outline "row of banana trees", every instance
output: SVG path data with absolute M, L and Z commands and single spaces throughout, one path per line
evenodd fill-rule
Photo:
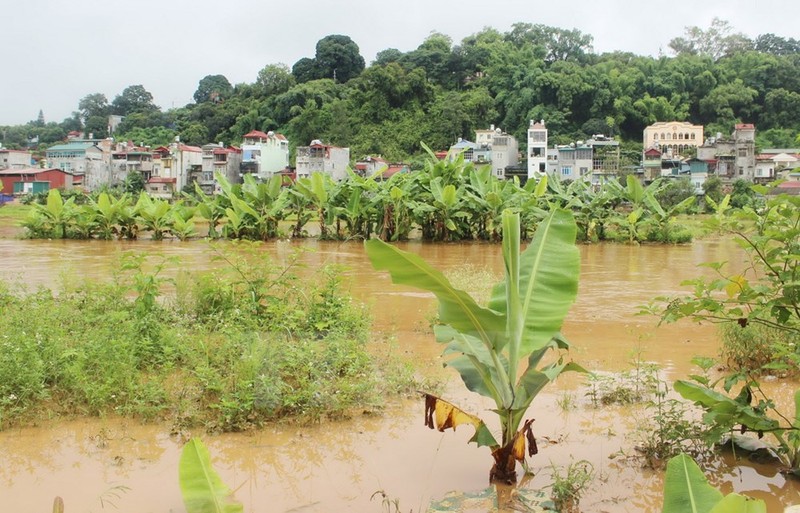
M 143 193 L 137 198 L 124 195 L 116 197 L 104 192 L 77 206 L 72 197 L 64 202 L 57 190 L 51 191 L 45 205 L 37 205 L 24 224 L 33 238 L 136 238 L 146 231 L 156 241 L 168 235 L 183 239 L 201 236 L 237 239 L 268 240 L 283 236 L 305 237 L 312 233 L 323 239 L 367 239 L 376 237 L 389 242 L 417 238 L 429 241 L 498 241 L 501 237 L 501 215 L 506 208 L 520 213 L 522 237 L 527 239 L 547 213 L 548 205 L 555 205 L 572 211 L 579 228 L 579 241 L 617 240 L 634 243 L 643 241 L 676 242 L 688 240 L 675 229 L 675 216 L 693 205 L 694 197 L 668 208 L 661 205 L 656 197 L 667 182 L 655 182 L 645 188 L 634 176 L 628 176 L 625 185 L 615 180 L 596 187 L 582 181 L 568 183 L 546 178 L 531 180 L 521 187 L 517 181 L 499 180 L 492 176 L 490 167 L 477 167 L 459 158 L 452 161 L 431 158 L 424 170 L 397 174 L 383 181 L 379 175 L 365 178 L 350 172 L 349 179 L 337 183 L 323 173 L 300 178 L 290 186 L 284 186 L 280 176 L 261 183 L 251 175 L 245 175 L 243 184 L 231 184 L 221 175 L 216 176 L 221 193 L 208 197 L 197 188 L 196 193 L 174 202 L 151 198 Z M 207 225 L 207 232 L 198 233 L 198 225 Z

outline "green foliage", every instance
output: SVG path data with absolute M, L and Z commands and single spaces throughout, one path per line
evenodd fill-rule
M 800 333 L 788 333 L 784 330 L 759 324 L 750 324 L 744 327 L 736 323 L 727 323 L 719 326 L 722 339 L 721 360 L 730 370 L 768 374 L 786 377 L 796 375 L 800 361 Z
M 701 470 L 689 456 L 679 455 L 671 459 L 667 466 L 662 513 L 766 513 L 766 504 L 761 500 L 756 500 L 734 493 L 723 497 L 722 493 L 709 485 Z
M 474 439 L 478 444 L 492 446 L 495 465 L 492 476 L 504 480 L 514 477 L 515 458 L 510 456 L 515 441 L 520 435 L 519 428 L 531 402 L 543 387 L 565 370 L 582 370 L 578 366 L 561 358 L 539 369 L 540 360 L 550 351 L 568 348 L 559 331 L 563 320 L 576 295 L 579 258 L 574 242 L 576 229 L 571 214 L 559 209 L 553 209 L 549 216 L 540 224 L 530 246 L 520 255 L 519 215 L 506 211 L 503 215 L 503 251 L 506 278 L 495 287 L 487 308 L 479 306 L 467 293 L 454 288 L 444 276 L 415 255 L 401 251 L 376 239 L 366 242 L 367 253 L 376 268 L 388 270 L 396 283 L 411 285 L 434 293 L 439 301 L 439 324 L 435 328 L 437 341 L 446 345 L 445 354 L 450 356 L 447 365 L 457 370 L 467 388 L 493 400 L 502 425 L 502 443 L 497 443 L 490 434 L 479 431 Z
M 14 293 L 0 288 L 0 306 L 4 313 L 4 330 L 0 338 L 0 429 L 33 421 L 43 416 L 114 415 L 167 420 L 179 429 L 198 425 L 210 430 L 239 431 L 259 426 L 290 415 L 308 421 L 349 416 L 352 412 L 377 409 L 383 394 L 404 393 L 417 387 L 402 361 L 388 351 L 375 358 L 366 349 L 366 336 L 369 320 L 362 306 L 353 303 L 345 292 L 340 272 L 324 271 L 325 281 L 304 279 L 295 274 L 299 264 L 286 268 L 270 263 L 258 248 L 231 247 L 219 253 L 233 264 L 219 266 L 214 273 L 182 276 L 174 282 L 166 277 L 174 261 L 150 262 L 141 255 L 125 255 L 112 282 L 104 284 L 87 283 L 53 292 L 46 290 Z M 164 293 L 174 287 L 176 296 Z M 390 372 L 403 371 L 387 379 Z
M 584 491 L 594 478 L 595 474 L 593 465 L 588 460 L 581 460 L 576 462 L 572 462 L 564 469 L 564 473 L 554 466 L 552 473 L 553 482 L 551 486 L 552 490 L 552 497 L 556 507 L 556 510 L 563 513 L 576 512 L 580 511 L 579 506 L 580 498 Z
M 192 438 L 187 442 L 182 451 L 179 463 L 179 484 L 187 513 L 243 513 L 243 505 L 230 499 L 232 492 L 223 482 L 212 466 L 208 450 L 199 438 Z
M 712 382 L 706 375 L 692 377 L 690 381 L 680 380 L 675 383 L 676 390 L 684 397 L 702 406 L 706 413 L 702 419 L 709 428 L 708 440 L 715 443 L 737 426 L 742 432 L 750 431 L 771 437 L 785 466 L 795 472 L 800 465 L 800 423 L 798 419 L 800 392 L 795 394 L 795 416 L 790 416 L 780 411 L 779 406 L 760 386 L 757 375 L 765 369 L 779 370 L 796 362 L 796 349 L 792 342 L 800 332 L 800 288 L 797 284 L 800 247 L 800 198 L 779 195 L 768 198 L 760 212 L 747 207 L 733 217 L 724 215 L 727 198 L 718 206 L 718 215 L 711 219 L 712 227 L 728 229 L 736 235 L 736 240 L 748 254 L 751 266 L 738 273 L 727 273 L 723 263 L 705 264 L 717 274 L 713 279 L 698 278 L 685 283 L 694 287 L 693 295 L 671 299 L 660 298 L 667 303 L 663 308 L 650 310 L 660 314 L 663 321 L 672 321 L 683 318 L 729 323 L 733 327 L 725 329 L 731 339 L 725 344 L 732 357 L 742 359 L 745 366 Z M 736 327 L 765 326 L 776 341 L 766 348 L 756 346 L 748 339 L 752 332 L 735 332 Z M 763 187 L 752 187 L 763 194 L 769 191 Z M 761 361 L 766 358 L 776 358 L 764 366 Z M 735 385 L 739 385 L 738 393 L 731 395 Z M 722 391 L 716 389 L 721 383 Z

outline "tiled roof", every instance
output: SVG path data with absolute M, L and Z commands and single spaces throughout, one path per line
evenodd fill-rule
M 267 134 L 261 131 L 255 130 L 254 130 L 242 136 L 245 138 L 265 138 L 263 139 L 269 138 Z
M 735 125 L 735 129 L 739 130 L 742 129 L 755 129 L 755 128 L 754 124 L 748 123 L 741 123 Z
M 148 183 L 176 183 L 177 179 L 178 178 L 172 177 L 162 177 L 154 176 L 156 177 L 151 177 L 148 181 Z
M 66 151 L 85 150 L 95 145 L 91 142 L 71 142 L 69 143 L 60 144 L 49 147 L 46 151 Z

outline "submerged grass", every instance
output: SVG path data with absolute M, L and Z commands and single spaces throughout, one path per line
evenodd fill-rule
M 385 395 L 413 389 L 414 374 L 398 372 L 405 365 L 387 351 L 368 351 L 369 318 L 363 307 L 350 300 L 335 269 L 326 269 L 313 282 L 299 278 L 290 267 L 277 268 L 256 251 L 245 247 L 224 256 L 230 263 L 224 270 L 182 277 L 172 297 L 161 297 L 160 265 L 155 271 L 143 272 L 143 258 L 128 256 L 120 267 L 125 270 L 109 283 L 87 283 L 54 291 L 44 288 L 34 291 L 0 289 L 0 312 L 4 320 L 0 341 L 0 430 L 55 416 L 122 415 L 148 420 L 170 420 L 176 430 L 198 425 L 214 431 L 241 431 L 283 418 L 314 421 L 381 409 Z M 391 373 L 393 380 L 381 379 Z

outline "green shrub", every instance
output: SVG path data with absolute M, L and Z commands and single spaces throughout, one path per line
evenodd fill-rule
M 800 335 L 784 330 L 771 328 L 762 324 L 748 324 L 744 326 L 734 323 L 725 323 L 720 326 L 722 340 L 721 359 L 732 370 L 754 371 L 758 373 L 773 374 L 784 376 L 797 374 L 800 357 Z

